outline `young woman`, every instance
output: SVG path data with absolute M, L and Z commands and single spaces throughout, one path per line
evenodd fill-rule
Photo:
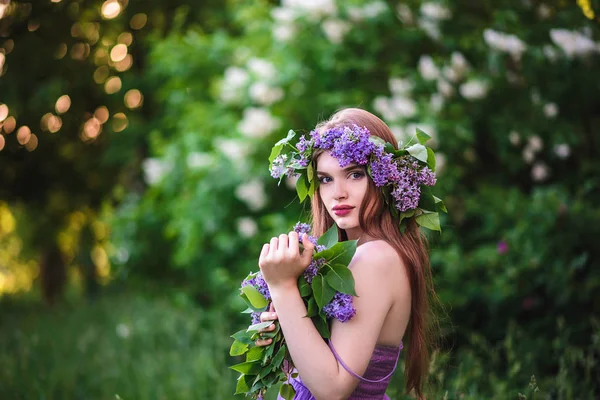
M 275 237 L 263 246 L 259 259 L 259 266 L 269 287 L 274 309 L 261 315 L 261 321 L 278 319 L 290 353 L 299 375 L 292 383 L 298 400 L 319 399 L 387 399 L 385 392 L 403 346 L 403 338 L 407 332 L 405 373 L 407 392 L 412 392 L 419 398 L 423 398 L 423 385 L 429 364 L 428 324 L 429 320 L 429 296 L 434 295 L 426 243 L 413 218 L 409 219 L 407 227 L 401 234 L 398 218 L 393 216 L 380 188 L 376 186 L 365 165 L 342 163 L 340 153 L 315 148 L 311 161 L 318 177 L 319 184 L 312 201 L 313 234 L 320 236 L 335 223 L 341 240 L 358 240 L 357 250 L 349 266 L 354 276 L 357 296 L 352 299 L 357 314 L 348 322 L 332 321 L 329 344 L 322 339 L 310 318 L 305 318 L 307 311 L 297 287 L 297 280 L 309 264 L 314 246 L 304 234 L 300 239 L 295 231 Z M 388 126 L 375 115 L 360 109 L 344 109 L 316 128 L 317 133 L 323 134 L 332 129 L 347 127 L 359 127 L 395 146 L 396 141 Z M 268 345 L 271 339 L 257 341 L 257 345 Z M 299 238 L 306 249 L 301 253 L 299 249 Z M 355 153 L 361 150 L 350 147 L 346 151 Z

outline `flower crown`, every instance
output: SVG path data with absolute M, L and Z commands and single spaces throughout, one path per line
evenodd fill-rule
M 312 160 L 314 149 L 328 150 L 338 160 L 340 167 L 344 168 L 352 163 L 366 167 L 368 173 L 377 187 L 381 187 L 386 202 L 390 207 L 392 215 L 399 218 L 402 232 L 406 227 L 406 219 L 414 217 L 419 226 L 441 232 L 439 212 L 448 212 L 442 200 L 433 195 L 431 189 L 436 184 L 435 167 L 435 155 L 432 149 L 424 145 L 431 137 L 417 127 L 416 135 L 397 151 L 392 144 L 384 142 L 381 138 L 370 135 L 368 128 L 355 125 L 334 127 L 321 133 L 316 130 L 311 131 L 308 138 L 302 135 L 294 146 L 291 142 L 296 135 L 293 129 L 289 131 L 287 137 L 279 141 L 274 145 L 269 158 L 271 176 L 280 180 L 285 176 L 298 177 L 296 188 L 301 203 L 308 196 L 312 198 L 318 185 Z

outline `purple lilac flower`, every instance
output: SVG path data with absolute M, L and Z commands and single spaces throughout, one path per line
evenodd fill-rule
M 243 281 L 241 286 L 244 287 L 250 285 L 256 288 L 267 300 L 271 300 L 270 292 L 267 284 L 263 277 L 262 273 L 258 272 L 253 278 L 247 279 Z
M 303 134 L 299 139 L 298 143 L 296 145 L 297 148 L 300 153 L 304 153 L 308 150 L 310 150 L 314 143 L 313 139 L 307 140 Z
M 252 321 L 251 324 L 253 325 L 258 323 L 261 322 L 260 319 L 260 312 L 251 312 Z
M 276 157 L 273 161 L 272 166 L 270 172 L 272 177 L 275 178 L 279 178 L 283 175 L 285 170 L 285 166 L 284 164 L 287 159 L 287 155 L 283 154 L 285 155 L 280 155 Z
M 502 240 L 497 243 L 497 252 L 500 254 L 504 254 L 508 252 L 509 248 L 507 242 Z
M 307 282 L 311 283 L 313 279 L 316 275 L 321 267 L 325 264 L 326 260 L 322 258 L 317 260 L 312 260 L 308 267 L 304 272 L 303 275 Z
M 398 166 L 393 158 L 393 154 L 384 152 L 383 146 L 377 146 L 375 149 L 375 155 L 371 164 L 371 175 L 374 182 L 377 187 L 380 187 L 400 180 L 400 173 L 398 169 Z
M 370 134 L 367 128 L 361 128 L 354 124 L 353 128 L 348 127 L 344 127 L 340 136 L 335 142 L 331 151 L 331 155 L 339 161 L 339 166 L 343 168 L 354 162 L 359 165 L 364 165 L 368 163 L 370 155 L 374 151 L 375 145 L 369 139 Z
M 335 318 L 342 322 L 346 322 L 350 320 L 356 313 L 356 311 L 352 304 L 352 296 L 348 294 L 337 292 L 333 298 L 330 303 L 329 303 L 323 307 L 323 311 L 328 318 Z
M 299 234 L 300 235 L 304 233 L 309 234 L 312 228 L 311 227 L 309 224 L 305 223 L 298 222 L 294 227 L 293 230 Z
M 427 167 L 425 167 L 420 171 L 419 182 L 424 185 L 427 186 L 434 186 L 436 182 L 436 177 L 434 172 Z

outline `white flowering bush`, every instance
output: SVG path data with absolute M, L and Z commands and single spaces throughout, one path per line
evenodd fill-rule
M 158 83 L 155 129 L 150 133 L 150 154 L 143 167 L 148 187 L 142 196 L 125 201 L 114 224 L 114 246 L 129 255 L 122 271 L 178 279 L 193 287 L 202 303 L 238 307 L 234 289 L 248 272 L 255 269 L 260 243 L 286 230 L 305 211 L 291 204 L 295 194 L 293 181 L 279 187 L 270 179 L 267 158 L 274 142 L 290 129 L 306 131 L 341 107 L 360 106 L 384 118 L 400 142 L 418 127 L 432 135 L 437 161 L 438 184 L 449 210 L 448 217 L 442 220 L 443 235 L 431 236 L 434 273 L 442 302 L 450 305 L 456 357 L 466 352 L 485 361 L 484 350 L 474 350 L 473 332 L 483 335 L 492 346 L 504 339 L 508 323 L 523 324 L 522 341 L 511 346 L 522 358 L 515 370 L 505 374 L 501 363 L 489 361 L 503 384 L 474 377 L 472 381 L 456 380 L 451 397 L 475 390 L 481 397 L 517 395 L 511 389 L 525 387 L 535 371 L 541 390 L 560 391 L 552 374 L 559 368 L 549 349 L 582 348 L 588 345 L 595 294 L 600 288 L 598 241 L 600 221 L 600 165 L 597 161 L 600 40 L 596 22 L 587 18 L 576 4 L 527 1 L 489 6 L 465 2 L 287 1 L 275 6 L 263 2 L 231 3 L 228 10 L 229 27 L 205 33 L 192 28 L 154 43 L 148 79 Z M 582 381 L 567 372 L 562 385 L 581 382 L 572 398 L 584 398 L 597 387 L 592 378 Z M 559 345 L 554 341 L 558 327 L 554 316 L 563 316 L 570 333 Z M 434 377 L 443 388 L 459 372 L 450 368 Z M 585 369 L 584 361 L 574 361 L 573 368 Z

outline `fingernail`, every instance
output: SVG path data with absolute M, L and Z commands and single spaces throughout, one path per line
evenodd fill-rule
M 276 318 L 276 313 L 271 313 L 271 315 L 269 315 L 273 318 Z

